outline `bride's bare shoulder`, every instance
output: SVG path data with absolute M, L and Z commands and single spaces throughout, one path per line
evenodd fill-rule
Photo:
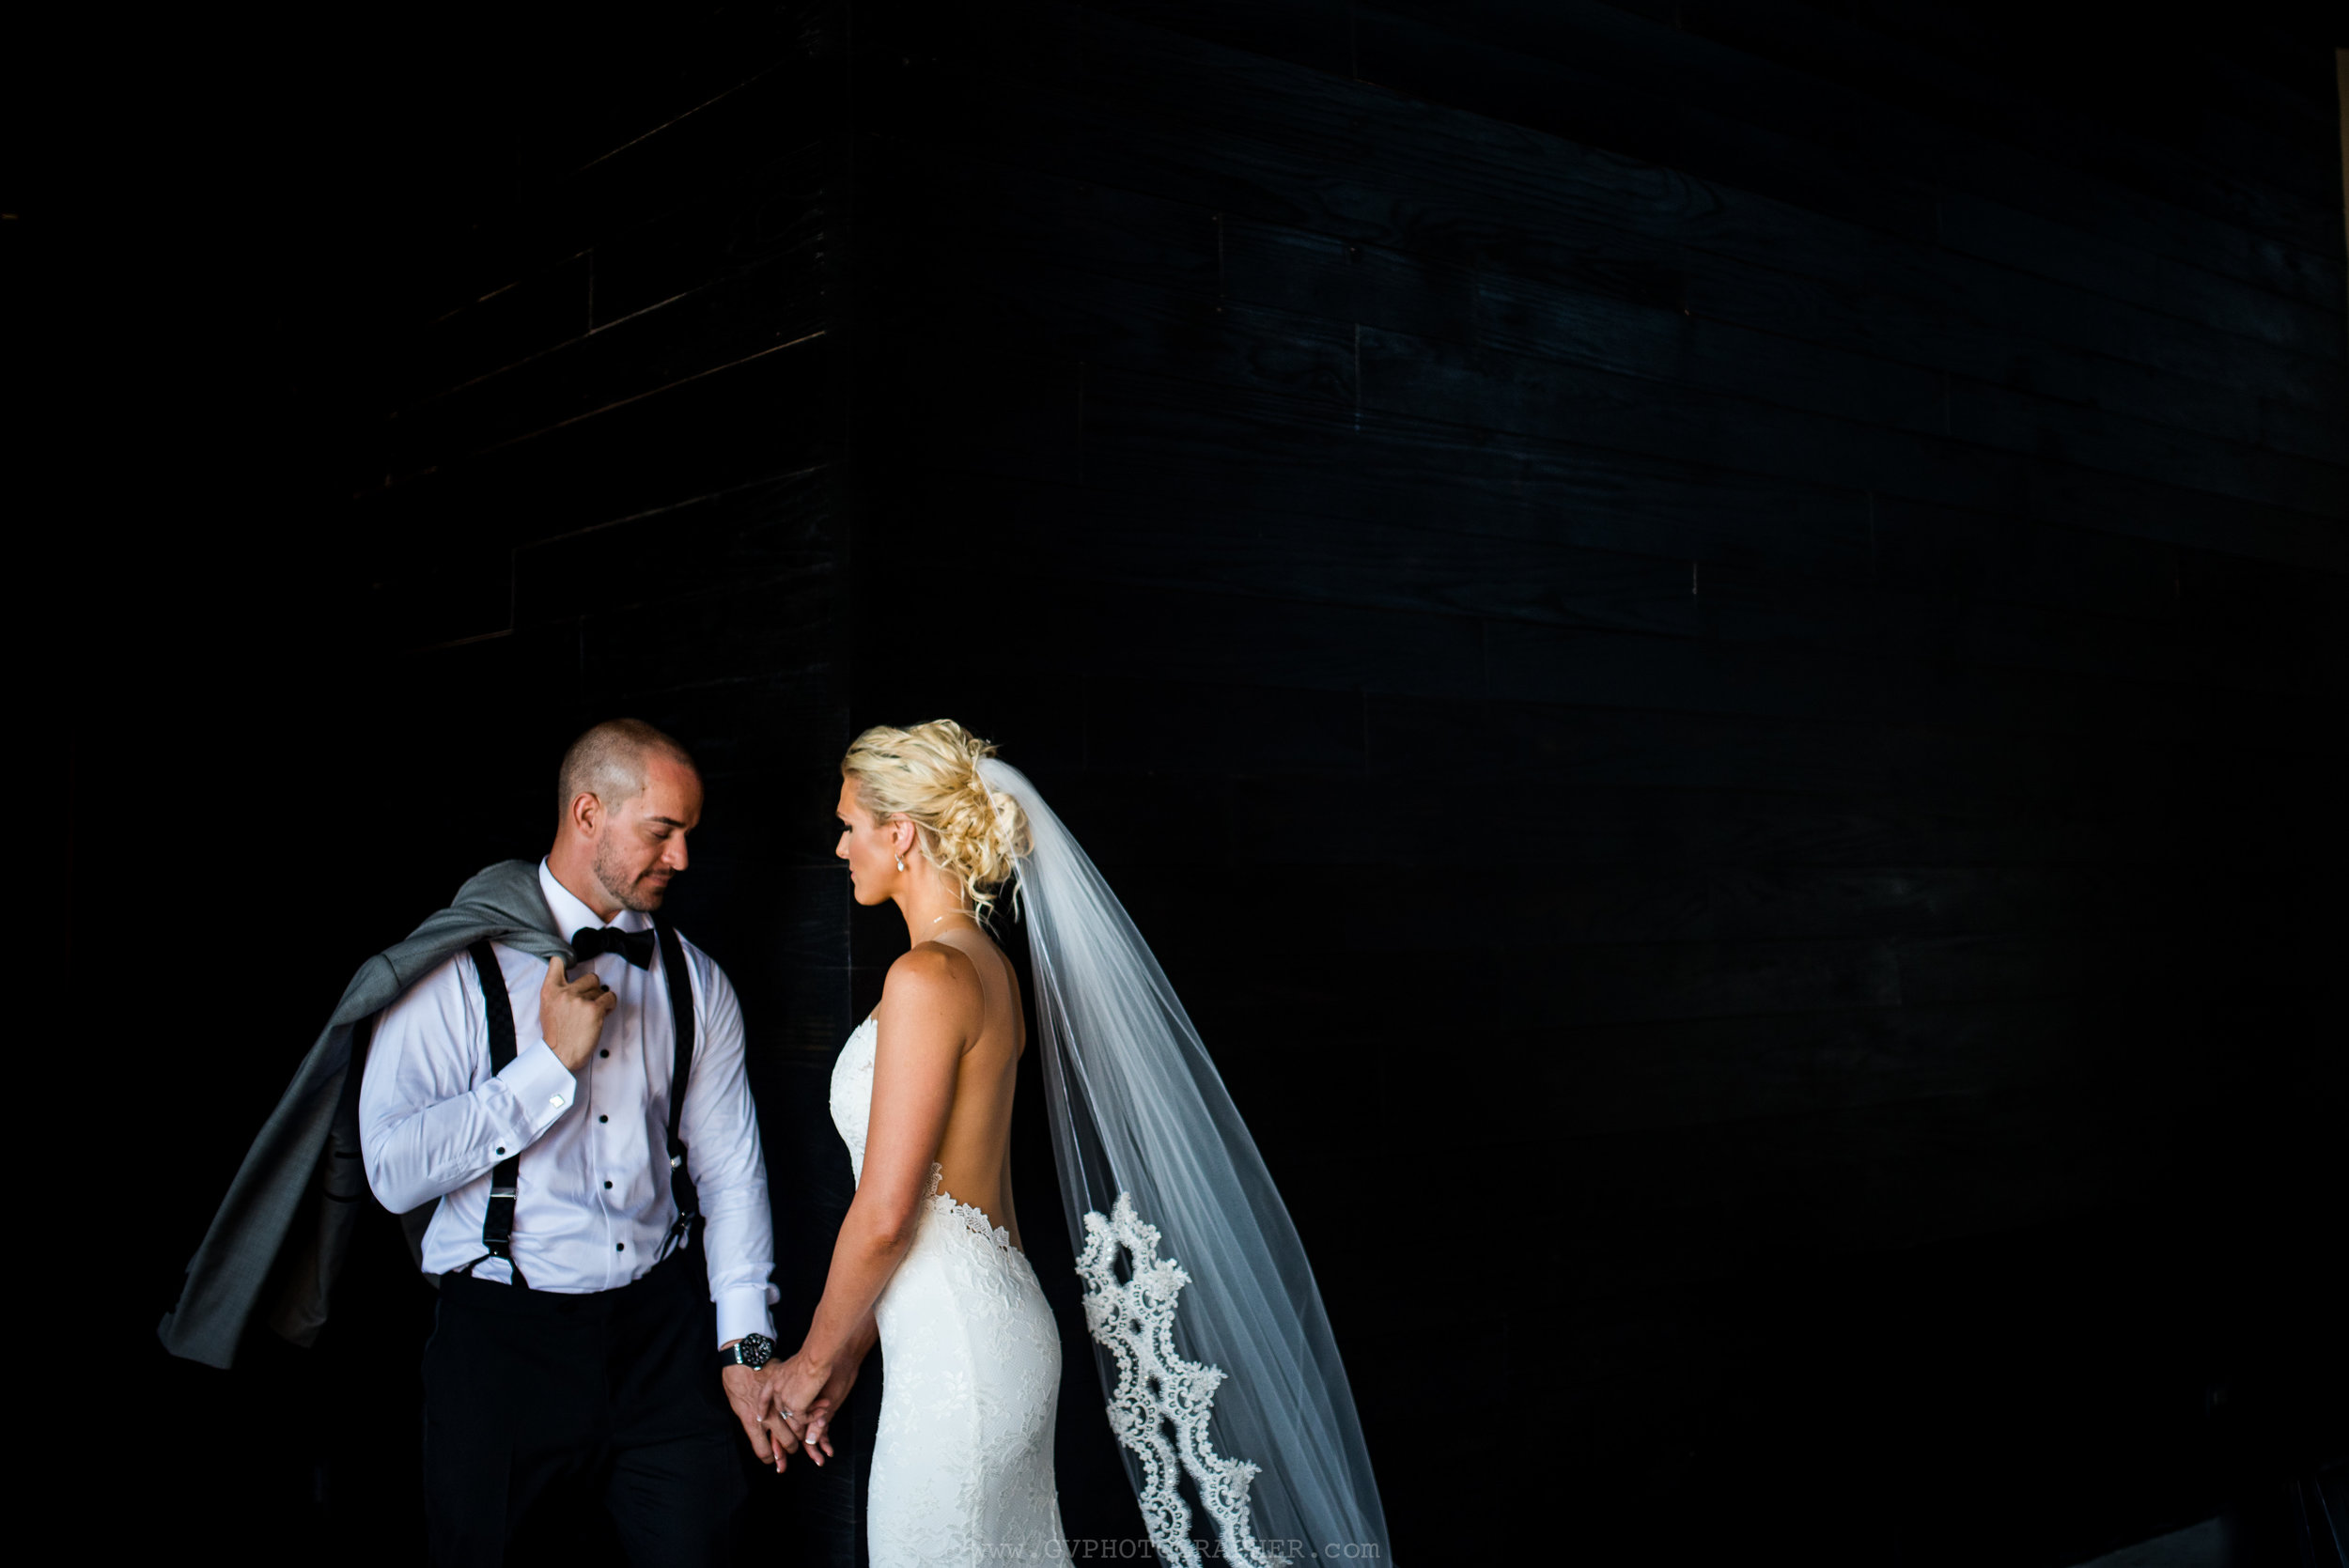
M 931 941 L 915 946 L 894 961 L 885 978 L 882 1009 L 893 1020 L 966 1026 L 977 1019 L 983 1006 L 983 990 L 977 967 L 969 955 L 945 943 Z

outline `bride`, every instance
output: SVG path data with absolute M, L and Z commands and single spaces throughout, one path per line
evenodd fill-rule
M 1179 1002 L 1114 895 L 1026 778 L 953 721 L 864 731 L 842 759 L 839 847 L 860 905 L 895 904 L 912 945 L 890 969 L 879 1008 L 849 1035 L 832 1076 L 831 1108 L 859 1183 L 804 1343 L 759 1374 L 776 1460 L 803 1447 L 819 1464 L 832 1451 L 824 1431 L 877 1338 L 888 1361 L 866 1507 L 873 1568 L 1051 1560 L 1066 1558 L 1052 1467 L 1061 1350 L 1053 1318 L 1022 1247 L 1007 1164 L 1014 1089 L 1028 1033 L 1017 974 L 988 932 L 999 890 L 1014 879 L 1030 933 L 1050 1124 L 1108 1406 L 1158 1557 L 1199 1568 L 1201 1535 L 1221 1558 L 1260 1568 L 1322 1556 L 1387 1560 L 1383 1518 L 1347 1384 L 1301 1245 L 1249 1134 Z M 1210 1517 L 1195 1523 L 1182 1481 Z

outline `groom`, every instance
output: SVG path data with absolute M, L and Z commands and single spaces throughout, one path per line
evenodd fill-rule
M 770 1354 L 771 1235 L 762 1155 L 744 1073 L 741 1016 L 724 973 L 665 922 L 653 923 L 702 813 L 702 781 L 683 747 L 647 723 L 618 719 L 588 730 L 562 759 L 555 840 L 542 862 L 506 862 L 479 873 L 404 940 L 363 965 L 244 1159 L 158 1332 L 172 1354 L 226 1369 L 256 1323 L 304 1347 L 320 1333 L 360 1205 L 359 1172 L 408 1226 L 423 1269 L 443 1286 L 425 1367 L 427 1514 L 434 1559 L 446 1563 L 495 1562 L 549 1484 L 569 1474 L 598 1488 L 637 1563 L 718 1561 L 745 1485 L 727 1428 L 730 1404 L 760 1460 L 775 1462 L 754 1370 Z
M 764 1460 L 770 1457 L 754 1371 L 771 1353 L 772 1244 L 763 1158 L 744 1070 L 741 1014 L 719 966 L 651 916 L 688 862 L 687 844 L 702 815 L 702 781 L 682 746 L 647 724 L 618 719 L 588 730 L 563 758 L 555 842 L 530 877 L 572 956 L 537 957 L 544 946 L 480 939 L 422 975 L 376 1022 L 356 1104 L 361 1154 L 374 1194 L 397 1213 L 439 1202 L 422 1239 L 422 1269 L 443 1277 L 433 1335 L 426 1350 L 424 1476 L 432 1556 L 438 1563 L 497 1563 L 538 1497 L 568 1476 L 599 1491 L 633 1563 L 698 1564 L 722 1561 L 745 1490 L 728 1405 Z

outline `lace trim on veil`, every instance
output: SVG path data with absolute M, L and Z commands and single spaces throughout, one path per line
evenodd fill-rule
M 1215 1523 L 1223 1559 L 1252 1568 L 1287 1568 L 1288 1560 L 1265 1547 L 1253 1534 L 1249 1496 L 1258 1465 L 1217 1454 L 1207 1433 L 1215 1394 L 1227 1374 L 1219 1368 L 1186 1359 L 1175 1351 L 1173 1329 L 1178 1294 L 1191 1280 L 1176 1260 L 1157 1258 L 1161 1234 L 1137 1217 L 1128 1193 L 1119 1192 L 1109 1218 L 1091 1210 L 1082 1217 L 1087 1239 L 1076 1269 L 1085 1282 L 1084 1309 L 1089 1330 L 1117 1362 L 1117 1380 L 1108 1406 L 1109 1421 L 1121 1442 L 1137 1454 L 1144 1479 L 1139 1499 L 1157 1554 L 1186 1568 L 1202 1568 L 1201 1555 L 1190 1533 L 1190 1511 L 1177 1490 L 1180 1471 L 1188 1471 Z M 1131 1256 L 1130 1281 L 1120 1282 L 1115 1270 L 1121 1251 Z

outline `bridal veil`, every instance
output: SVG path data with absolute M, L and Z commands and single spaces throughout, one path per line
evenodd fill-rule
M 984 784 L 1015 799 L 1026 815 L 1031 849 L 1017 861 L 1019 905 L 1029 930 L 1049 1110 L 1063 1195 L 1115 1428 L 1159 1556 L 1197 1568 L 1192 1512 L 1181 1494 L 1183 1478 L 1207 1512 L 1223 1559 L 1262 1568 L 1300 1560 L 1387 1560 L 1387 1535 L 1377 1492 L 1346 1374 L 1308 1261 L 1281 1197 L 1210 1057 L 1150 950 L 1101 875 L 1021 771 L 991 756 L 977 764 Z

